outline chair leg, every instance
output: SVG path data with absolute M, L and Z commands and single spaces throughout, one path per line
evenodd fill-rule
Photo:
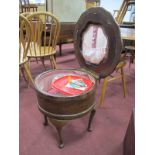
M 19 76 L 21 79 L 23 75 L 22 74 L 21 68 L 19 68 Z
M 50 56 L 50 59 L 51 65 L 53 69 L 57 69 L 56 61 L 55 60 L 54 56 Z
M 21 65 L 20 70 L 22 75 L 26 83 L 28 83 L 28 81 L 25 76 L 24 69 L 23 65 L 22 67 Z
M 46 71 L 46 67 L 44 61 L 44 57 L 40 58 L 43 65 Z
M 132 61 L 132 55 L 131 53 L 129 60 L 129 69 L 130 69 Z
M 30 80 L 33 85 L 34 83 L 30 70 L 28 63 L 25 63 L 24 66 L 25 71 L 29 79 L 29 83 L 30 82 Z
M 134 63 L 135 55 L 134 50 L 133 50 L 131 51 L 130 52 L 129 65 L 129 69 L 131 65 L 131 62 L 133 64 Z
M 54 65 L 54 69 L 57 69 L 56 61 L 53 55 L 52 58 Z
M 134 51 L 131 53 L 130 62 L 133 63 L 134 63 L 135 56 Z
M 126 85 L 124 71 L 122 66 L 121 71 L 122 82 L 123 88 L 123 94 L 125 98 L 126 96 Z
M 52 60 L 52 56 L 50 56 L 50 61 L 52 69 L 54 69 L 54 64 Z
M 60 42 L 59 46 L 60 56 L 62 56 L 62 46 Z
M 102 107 L 103 106 L 105 94 L 108 81 L 108 77 L 106 77 L 103 82 L 102 88 L 101 89 L 101 93 L 99 106 Z

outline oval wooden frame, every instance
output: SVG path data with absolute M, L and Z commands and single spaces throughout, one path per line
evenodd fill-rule
M 93 71 L 98 74 L 100 78 L 103 78 L 111 74 L 114 70 L 118 63 L 120 59 L 122 48 L 122 41 L 120 33 L 119 27 L 112 16 L 108 11 L 103 8 L 99 7 L 95 7 L 89 9 L 82 14 L 76 24 L 74 34 L 74 43 L 75 53 L 81 67 L 85 68 L 90 71 L 92 70 Z M 109 47 L 108 56 L 106 60 L 97 65 L 90 63 L 86 62 L 82 55 L 81 51 L 82 45 L 82 35 L 89 25 L 90 24 L 92 24 L 101 26 L 108 38 L 108 43 Z

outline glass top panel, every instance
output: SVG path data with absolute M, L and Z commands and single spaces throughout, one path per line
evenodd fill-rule
M 95 84 L 95 80 L 93 76 L 90 75 L 86 72 L 80 70 L 72 69 L 65 70 L 61 69 L 63 70 L 52 70 L 45 72 L 38 76 L 35 80 L 35 85 L 37 89 L 45 94 L 56 97 L 64 97 L 66 96 L 71 97 L 76 96 L 82 93 L 76 92 L 76 94 L 69 94 L 66 93 L 68 88 L 66 89 L 61 90 L 61 91 L 55 87 L 53 87 L 52 82 L 56 82 L 54 81 L 61 82 L 65 82 L 65 81 L 56 81 L 60 79 L 65 80 L 62 78 L 67 76 L 67 80 L 66 82 L 65 85 L 68 84 L 68 80 L 72 80 L 74 79 L 70 79 L 74 76 L 80 77 L 80 79 L 88 79 L 90 80 L 92 85 L 91 85 L 90 89 L 83 92 L 84 93 L 88 92 L 92 89 L 93 89 Z M 71 89 L 71 93 L 73 92 L 73 93 L 75 92 L 74 90 L 72 91 Z

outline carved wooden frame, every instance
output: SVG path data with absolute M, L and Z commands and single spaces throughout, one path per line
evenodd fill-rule
M 100 78 L 103 78 L 111 74 L 114 70 L 120 59 L 120 57 L 122 49 L 122 41 L 119 28 L 117 24 L 111 14 L 103 8 L 99 7 L 93 7 L 95 8 L 91 8 L 84 12 L 80 17 L 75 27 L 74 36 L 74 41 L 75 53 L 81 67 L 88 69 L 90 72 L 91 70 L 98 74 Z M 82 35 L 83 33 L 87 28 L 90 24 L 98 25 L 102 27 L 108 38 L 109 51 L 106 61 L 100 62 L 101 63 L 97 65 L 90 63 L 86 62 L 81 53 L 82 43 Z

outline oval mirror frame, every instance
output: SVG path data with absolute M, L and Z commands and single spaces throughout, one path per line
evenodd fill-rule
M 112 16 L 108 11 L 103 8 L 99 7 L 95 7 L 87 10 L 82 14 L 76 24 L 74 34 L 74 43 L 75 53 L 81 67 L 94 72 L 99 75 L 100 78 L 103 78 L 109 75 L 113 72 L 120 60 L 120 58 L 122 50 L 122 41 L 120 33 L 119 27 Z M 90 26 L 96 26 L 101 29 L 102 29 L 103 33 L 103 34 L 107 40 L 107 44 L 103 42 L 103 47 L 106 48 L 106 56 L 103 56 L 103 59 L 95 60 L 91 60 L 87 59 L 83 53 L 83 41 L 86 39 L 83 39 L 88 30 Z M 95 51 L 94 54 L 95 56 Z

